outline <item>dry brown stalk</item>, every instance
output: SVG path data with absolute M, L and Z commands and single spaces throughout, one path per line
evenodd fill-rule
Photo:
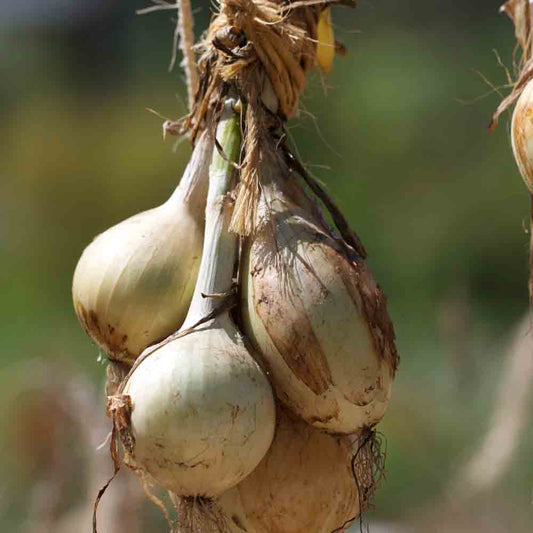
M 176 28 L 176 32 L 183 57 L 181 65 L 185 72 L 186 76 L 188 103 L 189 112 L 193 108 L 195 96 L 198 86 L 198 76 L 193 46 L 194 44 L 193 21 L 191 6 L 190 0 L 177 0 L 178 8 L 178 19 Z M 175 61 L 175 51 L 173 57 L 173 62 L 171 62 L 170 69 L 172 69 Z
M 193 112 L 181 123 L 182 131 L 190 130 L 193 141 L 200 130 L 206 127 L 206 115 L 211 110 L 215 116 L 222 96 L 232 87 L 247 106 L 244 139 L 243 164 L 230 230 L 241 235 L 250 235 L 256 231 L 257 210 L 260 194 L 260 181 L 257 171 L 263 149 L 261 136 L 278 127 L 297 113 L 300 95 L 304 88 L 307 72 L 315 65 L 318 16 L 327 4 L 312 1 L 284 4 L 271 0 L 226 0 L 220 3 L 220 10 L 211 23 L 205 39 L 198 46 L 202 53 L 199 63 L 200 79 Z
M 243 235 L 249 235 L 255 231 L 257 218 L 258 202 L 261 191 L 259 174 L 258 170 L 261 157 L 262 144 L 260 140 L 261 136 L 261 128 L 265 123 L 262 108 L 259 104 L 259 96 L 256 92 L 254 99 L 256 105 L 248 105 L 246 112 L 246 131 L 243 149 L 244 155 L 241 171 L 241 180 L 238 186 L 237 195 L 230 227 L 230 231 Z

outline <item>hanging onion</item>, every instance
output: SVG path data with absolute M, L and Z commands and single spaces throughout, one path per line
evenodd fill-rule
M 204 223 L 204 212 L 208 167 L 213 147 L 212 138 L 204 134 L 198 142 L 180 184 L 169 199 L 161 206 L 138 214 L 101 233 L 84 251 L 75 270 L 72 290 L 74 305 L 78 318 L 87 332 L 111 359 L 131 364 L 146 347 L 177 330 L 184 320 L 193 292 L 201 257 Z
M 263 192 L 263 211 L 266 221 L 261 229 L 244 247 L 242 315 L 244 330 L 266 362 L 276 394 L 281 401 L 309 423 L 334 433 L 351 433 L 367 426 L 373 426 L 382 418 L 389 400 L 397 361 L 393 329 L 386 310 L 385 299 L 362 258 L 350 259 L 338 240 L 334 238 L 300 191 L 291 186 L 287 169 L 272 150 L 272 157 L 264 157 L 261 169 Z M 304 210 L 296 201 L 307 202 Z
M 252 471 L 264 456 L 272 441 L 275 423 L 275 409 L 272 391 L 266 376 L 249 352 L 226 310 L 217 314 L 216 309 L 225 300 L 207 295 L 227 293 L 231 289 L 236 255 L 236 237 L 227 232 L 231 210 L 227 197 L 233 166 L 216 152 L 208 174 L 210 180 L 206 214 L 206 230 L 202 261 L 192 303 L 181 332 L 188 332 L 155 348 L 149 355 L 141 357 L 129 378 L 123 392 L 131 398 L 131 428 L 134 444 L 130 452 L 132 465 L 147 473 L 160 485 L 178 496 L 209 497 L 217 495 L 236 484 Z M 239 124 L 229 103 L 217 130 L 218 141 L 232 161 L 238 159 L 240 148 Z M 214 317 L 198 326 L 194 324 L 208 316 Z
M 330 533 L 358 514 L 359 510 L 357 488 L 351 469 L 352 443 L 350 437 L 335 437 L 310 426 L 283 409 L 278 409 L 278 420 L 274 440 L 268 453 L 255 470 L 235 487 L 222 495 L 219 501 L 228 519 L 232 533 Z
M 518 167 L 524 181 L 531 194 L 533 194 L 533 82 L 529 81 L 523 90 L 516 104 L 513 114 L 511 128 L 511 136 L 513 153 Z

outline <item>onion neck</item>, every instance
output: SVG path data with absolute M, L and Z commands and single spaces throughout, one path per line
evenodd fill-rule
M 177 204 L 185 203 L 194 209 L 203 210 L 205 207 L 205 201 L 208 185 L 208 180 L 209 164 L 212 158 L 213 148 L 213 138 L 209 131 L 204 131 L 196 143 L 193 149 L 190 160 L 178 185 L 166 203 L 173 206 Z
M 235 100 L 227 100 L 216 131 L 217 139 L 225 155 L 225 159 L 215 147 L 209 169 L 209 185 L 206 209 L 206 221 L 204 242 L 202 258 L 194 294 L 187 317 L 181 329 L 187 329 L 220 306 L 222 299 L 215 297 L 205 297 L 202 295 L 221 295 L 229 292 L 232 286 L 237 247 L 237 236 L 228 231 L 232 210 L 227 198 L 227 194 L 230 190 L 235 169 L 234 164 L 239 158 L 241 146 L 241 137 L 239 121 L 234 108 Z
M 263 195 L 262 201 L 266 204 L 264 208 L 267 214 L 269 210 L 276 212 L 283 212 L 294 208 L 301 201 L 305 203 L 301 190 L 291 182 L 294 181 L 286 164 L 282 159 L 276 141 L 268 136 L 263 139 L 264 145 L 264 150 L 262 159 L 260 164 L 261 184 Z M 275 91 L 267 75 L 264 74 L 263 84 L 261 96 L 262 103 L 273 113 L 277 113 L 279 106 L 279 101 Z

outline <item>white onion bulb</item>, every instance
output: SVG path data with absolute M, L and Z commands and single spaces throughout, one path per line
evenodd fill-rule
M 212 138 L 204 134 L 198 141 L 181 182 L 170 198 L 161 206 L 138 214 L 114 226 L 98 236 L 84 251 L 75 270 L 72 289 L 74 306 L 79 320 L 87 332 L 108 355 L 112 359 L 132 363 L 146 347 L 164 338 L 181 326 L 191 300 L 200 263 L 204 228 L 204 213 L 208 167 L 213 148 Z
M 247 351 L 229 318 L 219 319 L 198 331 L 171 342 L 146 359 L 131 376 L 124 391 L 132 400 L 132 429 L 135 439 L 134 462 L 153 477 L 157 484 L 181 496 L 215 496 L 232 487 L 252 471 L 266 453 L 273 437 L 275 413 L 271 388 L 263 372 Z
M 283 409 L 279 409 L 275 436 L 270 450 L 255 470 L 235 487 L 222 495 L 219 502 L 226 515 L 232 533 L 330 533 L 358 514 L 359 508 L 357 487 L 351 471 L 352 445 L 350 437 L 335 437 L 319 430 L 292 416 Z
M 386 310 L 384 297 L 362 258 L 354 262 L 349 260 L 341 247 L 321 222 L 313 216 L 311 209 L 302 209 L 285 191 L 289 186 L 282 183 L 291 179 L 280 160 L 263 160 L 262 179 L 268 221 L 255 237 L 248 240 L 244 247 L 242 312 L 244 333 L 250 338 L 269 369 L 272 384 L 279 399 L 294 412 L 313 425 L 334 433 L 351 433 L 376 424 L 382 418 L 389 400 L 397 361 L 393 329 Z

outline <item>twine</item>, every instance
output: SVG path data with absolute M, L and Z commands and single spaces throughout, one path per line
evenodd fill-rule
M 272 150 L 272 145 L 267 140 L 270 131 L 297 114 L 300 95 L 304 89 L 306 74 L 315 66 L 317 50 L 317 25 L 319 16 L 326 7 L 333 3 L 353 5 L 353 0 L 300 0 L 293 2 L 289 0 L 220 0 L 220 9 L 213 19 L 204 38 L 196 48 L 202 53 L 199 62 L 200 79 L 193 110 L 182 123 L 181 131 L 189 130 L 192 143 L 202 128 L 212 128 L 220 115 L 225 97 L 232 86 L 247 107 L 243 123 L 243 151 L 241 159 L 240 178 L 236 193 L 234 210 L 229 230 L 243 236 L 253 235 L 259 228 L 258 205 L 261 194 L 260 166 L 267 149 Z
M 226 35 L 230 27 L 232 35 L 241 35 L 247 44 L 233 56 L 228 46 L 226 54 L 228 62 L 220 66 L 220 76 L 225 82 L 237 79 L 243 68 L 252 66 L 258 60 L 264 68 L 279 101 L 279 110 L 284 118 L 291 118 L 297 113 L 300 93 L 304 90 L 306 73 L 314 66 L 316 55 L 316 31 L 319 6 L 308 7 L 304 6 L 283 12 L 280 4 L 270 0 L 226 0 L 221 3 L 220 11 L 209 28 L 208 40 L 215 43 L 221 36 L 230 38 Z
M 259 168 L 265 146 L 263 137 L 274 122 L 266 112 L 263 90 L 268 79 L 277 99 L 275 107 L 265 104 L 283 121 L 294 116 L 298 111 L 300 93 L 304 90 L 306 73 L 315 66 L 317 43 L 317 19 L 325 4 L 301 5 L 292 9 L 290 2 L 282 4 L 272 0 L 223 0 L 220 4 L 220 10 L 211 23 L 205 39 L 199 46 L 204 52 L 200 60 L 201 81 L 191 119 L 192 138 L 201 126 L 209 109 L 218 107 L 229 85 L 233 84 L 247 105 L 246 110 L 242 165 L 230 231 L 242 235 L 252 235 L 257 229 L 257 209 L 261 191 Z

